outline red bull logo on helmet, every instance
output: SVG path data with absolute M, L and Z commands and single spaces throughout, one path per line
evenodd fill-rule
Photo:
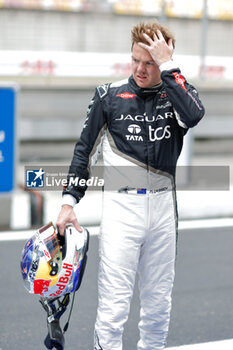
M 43 295 L 43 293 L 48 291 L 48 288 L 52 280 L 51 279 L 49 280 L 42 279 L 38 279 L 34 281 L 34 292 L 35 294 L 39 294 Z
M 56 285 L 58 288 L 56 292 L 49 295 L 51 297 L 55 297 L 60 295 L 66 287 L 69 281 L 70 277 L 72 273 L 73 267 L 73 265 L 67 263 L 63 263 L 63 265 L 62 267 L 64 272 L 63 276 L 62 276 L 58 279 L 58 283 Z

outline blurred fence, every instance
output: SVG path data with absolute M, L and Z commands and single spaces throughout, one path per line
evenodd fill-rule
M 179 0 L 0 0 L 0 7 L 5 8 L 36 10 L 57 11 L 69 11 L 74 12 L 79 11 L 83 12 L 100 11 L 110 11 L 119 14 L 130 15 L 128 14 L 151 16 L 158 16 L 165 15 L 169 17 L 182 17 L 199 18 L 202 16 L 203 4 L 204 0 L 185 0 L 187 1 Z M 210 18 L 219 19 L 233 19 L 233 0 L 212 0 L 208 2 L 208 14 Z
M 5 50 L 0 52 L 0 77 L 20 78 L 25 77 L 58 77 L 81 78 L 103 78 L 112 79 L 128 76 L 131 72 L 131 57 L 130 53 L 111 53 L 107 52 L 103 53 L 93 52 L 74 52 L 28 51 L 18 50 L 11 51 Z M 233 81 L 233 72 L 232 57 L 222 56 L 207 56 L 205 60 L 205 68 L 204 77 L 209 80 L 229 80 Z M 200 78 L 200 73 L 203 73 L 202 69 L 200 56 L 196 55 L 174 55 L 174 59 L 182 69 L 183 74 L 188 78 L 196 79 Z M 23 78 L 20 82 L 24 83 Z
M 86 12 L 78 11 L 44 11 L 19 9 L 13 8 L 9 9 L 5 7 L 0 10 L 0 50 L 16 50 L 84 52 L 93 52 L 128 53 L 131 47 L 130 34 L 132 26 L 141 21 L 156 19 L 162 20 L 161 16 L 153 13 L 149 16 L 142 14 L 118 15 L 112 11 L 98 10 Z M 166 25 L 170 27 L 174 33 L 176 38 L 176 53 L 184 55 L 199 55 L 201 48 L 201 42 L 203 35 L 201 27 L 201 19 L 194 17 L 172 17 L 165 16 Z M 209 18 L 206 48 L 206 56 L 233 56 L 232 36 L 233 26 L 233 20 L 226 21 Z M 17 2 L 13 0 L 8 2 L 12 5 Z M 32 4 L 38 2 L 35 0 L 30 0 Z M 148 7 L 149 1 L 145 1 Z

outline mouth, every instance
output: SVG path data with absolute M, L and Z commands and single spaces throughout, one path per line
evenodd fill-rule
M 145 76 L 137 75 L 137 78 L 142 81 L 144 81 L 148 78 Z

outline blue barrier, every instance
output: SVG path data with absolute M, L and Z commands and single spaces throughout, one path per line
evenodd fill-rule
M 15 186 L 16 161 L 17 155 L 16 156 L 17 136 L 16 124 L 17 118 L 17 99 L 18 89 L 17 85 L 13 83 L 5 84 L 0 84 L 0 193 L 8 193 L 12 192 Z

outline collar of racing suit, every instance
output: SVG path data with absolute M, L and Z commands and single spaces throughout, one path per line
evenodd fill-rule
M 141 98 L 146 98 L 148 96 L 156 94 L 160 91 L 163 85 L 163 83 L 162 82 L 157 85 L 150 88 L 142 88 L 137 85 L 132 75 L 131 75 L 129 79 L 129 82 L 131 86 L 138 96 L 143 97 Z

